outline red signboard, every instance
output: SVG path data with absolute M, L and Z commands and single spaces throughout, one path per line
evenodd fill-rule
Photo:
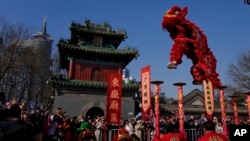
M 109 124 L 120 124 L 121 110 L 121 106 L 122 88 L 122 75 L 120 74 L 111 74 L 109 75 L 108 86 L 107 102 L 106 107 L 107 105 L 107 119 Z
M 149 113 L 150 115 L 151 101 L 151 85 L 150 81 L 151 83 L 150 70 L 150 66 L 146 66 L 141 69 L 141 86 L 142 102 L 142 119 L 147 120 Z

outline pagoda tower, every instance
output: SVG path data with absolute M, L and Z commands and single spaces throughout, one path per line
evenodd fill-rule
M 136 48 L 126 47 L 122 49 L 118 49 L 119 45 L 127 38 L 127 34 L 125 30 L 112 30 L 112 27 L 107 23 L 100 24 L 94 23 L 87 19 L 86 19 L 83 25 L 82 25 L 73 21 L 70 27 L 71 34 L 71 38 L 66 40 L 61 38 L 57 44 L 60 58 L 60 69 L 66 70 L 67 74 L 65 75 L 54 76 L 50 79 L 50 83 L 56 91 L 54 106 L 54 109 L 60 107 L 70 116 L 89 116 L 94 118 L 96 116 L 106 116 L 106 102 L 107 86 L 109 73 L 117 73 L 122 74 L 127 65 L 134 59 L 138 57 L 139 53 Z M 121 117 L 134 117 L 134 102 L 133 97 L 138 90 L 139 86 L 139 83 L 133 81 L 132 83 L 123 83 L 122 92 L 122 98 Z

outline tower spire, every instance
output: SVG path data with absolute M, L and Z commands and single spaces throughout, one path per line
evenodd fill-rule
M 44 20 L 43 25 L 41 31 L 41 33 L 42 35 L 46 35 L 47 34 L 46 27 L 46 14 Z
M 48 33 L 47 35 L 46 22 L 46 14 L 44 20 L 41 31 L 37 33 L 32 36 L 32 39 L 44 39 L 50 42 L 53 42 L 54 40 Z

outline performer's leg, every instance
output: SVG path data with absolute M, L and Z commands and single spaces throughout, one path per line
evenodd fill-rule
M 174 43 L 171 49 L 170 56 L 170 62 L 168 64 L 168 68 L 173 69 L 174 69 L 178 66 L 177 65 L 182 63 L 183 49 L 183 44 L 180 44 Z

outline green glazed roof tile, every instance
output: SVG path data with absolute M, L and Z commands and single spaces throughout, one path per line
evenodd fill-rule
M 127 36 L 127 34 L 126 30 L 112 30 L 112 27 L 107 23 L 101 24 L 91 23 L 90 20 L 85 20 L 85 23 L 82 25 L 78 23 L 74 22 L 72 22 L 70 29 L 73 31 L 77 31 L 89 34 L 89 33 L 92 34 L 98 34 L 114 36 L 120 36 L 124 38 L 128 37 Z
M 80 51 L 85 52 L 89 52 L 99 54 L 121 55 L 135 55 L 137 57 L 139 56 L 139 52 L 137 48 L 132 48 L 128 47 L 123 49 L 119 49 L 103 48 L 91 46 L 81 46 L 73 45 L 64 40 L 60 40 L 58 44 L 59 49 L 60 48 L 64 48 L 64 49 Z

